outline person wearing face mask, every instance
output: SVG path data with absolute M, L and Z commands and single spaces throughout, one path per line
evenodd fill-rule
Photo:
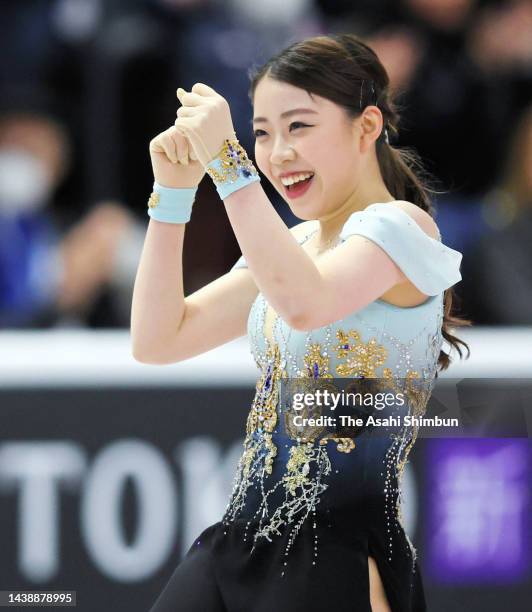
M 2 116 L 0 123 L 0 327 L 24 326 L 35 321 L 51 305 L 57 290 L 61 270 L 58 252 L 55 247 L 58 239 L 46 211 L 55 182 L 59 181 L 64 169 L 66 157 L 66 141 L 59 131 L 43 121 L 21 115 L 7 115 Z
M 228 101 L 206 83 L 195 83 L 189 92 L 179 87 L 176 123 L 150 141 L 150 152 L 155 181 L 147 203 L 149 222 L 134 287 L 131 317 L 132 355 L 141 363 L 164 364 L 183 361 L 247 333 L 260 372 L 246 424 L 244 446 L 224 516 L 199 534 L 152 607 L 150 612 L 338 611 L 423 612 L 427 609 L 416 550 L 405 529 L 401 512 L 401 476 L 418 431 L 410 418 L 422 416 L 439 370 L 449 367 L 450 355 L 442 349 L 444 339 L 462 355 L 453 327 L 469 323 L 452 315 L 452 287 L 460 280 L 461 253 L 444 245 L 436 224 L 428 188 L 414 172 L 416 157 L 393 147 L 399 118 L 390 90 L 389 76 L 373 50 L 355 35 L 316 36 L 292 44 L 253 72 L 250 93 L 254 117 L 256 167 L 236 137 Z M 187 297 L 183 291 L 182 258 L 185 229 L 204 173 L 214 182 L 243 254 L 229 272 Z M 311 391 L 346 381 L 355 385 L 370 382 L 394 396 L 386 416 L 409 417 L 399 430 L 372 436 L 369 422 L 357 429 L 300 422 L 290 397 L 291 385 Z M 267 178 L 302 222 L 288 230 L 266 196 L 258 170 Z M 331 416 L 330 411 L 316 411 L 313 403 L 302 415 Z M 349 416 L 349 404 L 343 405 L 344 416 Z
M 51 204 L 57 188 L 67 173 L 70 156 L 70 143 L 65 130 L 59 122 L 47 115 L 37 112 L 9 112 L 0 117 L 0 328 L 42 326 L 57 324 L 84 324 L 101 291 L 111 284 L 118 292 L 124 283 L 129 293 L 136 259 L 140 253 L 142 239 L 137 222 L 122 204 L 114 202 L 100 202 L 64 232 L 51 212 Z

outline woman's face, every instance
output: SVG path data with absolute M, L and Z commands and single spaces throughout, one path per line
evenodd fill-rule
M 360 172 L 361 160 L 356 133 L 357 120 L 349 119 L 344 109 L 329 100 L 313 94 L 312 98 L 305 90 L 264 76 L 255 88 L 253 129 L 256 137 L 255 148 L 256 163 L 261 171 L 270 181 L 288 204 L 296 217 L 304 220 L 317 219 L 341 206 L 355 190 Z M 283 184 L 280 176 L 295 173 L 314 173 L 308 185 L 295 186 L 293 192 Z

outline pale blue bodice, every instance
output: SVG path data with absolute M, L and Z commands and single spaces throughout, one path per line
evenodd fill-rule
M 326 326 L 305 332 L 292 329 L 279 317 L 275 317 L 273 325 L 273 337 L 278 345 L 289 376 L 309 375 L 309 368 L 316 368 L 309 360 L 309 346 L 319 343 L 329 360 L 328 368 L 335 377 L 382 376 L 383 370 L 390 369 L 394 376 L 405 378 L 409 372 L 418 372 L 424 379 L 433 376 L 442 342 L 441 329 L 443 313 L 443 291 L 461 280 L 460 269 L 462 254 L 429 237 L 407 213 L 393 206 L 378 203 L 351 215 L 340 234 L 341 243 L 354 234 L 363 235 L 378 244 L 397 264 L 411 281 L 422 291 L 430 296 L 423 304 L 413 307 L 398 307 L 378 299 L 364 308 Z M 252 352 L 258 366 L 262 367 L 267 341 L 263 332 L 268 304 L 260 292 L 251 308 L 248 321 L 248 336 Z M 347 353 L 342 358 L 334 348 L 338 343 L 338 332 L 349 338 Z M 246 267 L 245 260 L 242 256 L 232 268 Z M 315 233 L 315 229 L 300 240 L 302 244 Z
M 429 393 L 421 399 L 412 391 L 407 413 L 422 415 L 433 384 L 442 342 L 443 299 L 445 290 L 461 280 L 460 267 L 462 254 L 429 237 L 407 213 L 392 205 L 376 203 L 350 216 L 340 234 L 340 244 L 352 235 L 362 235 L 379 245 L 419 289 L 429 297 L 423 304 L 413 307 L 398 307 L 379 300 L 328 325 L 308 331 L 293 330 L 277 315 L 266 317 L 268 304 L 260 292 L 249 311 L 248 335 L 253 356 L 260 370 L 254 401 L 248 416 L 244 449 L 235 478 L 234 487 L 224 518 L 225 524 L 244 519 L 253 526 L 255 541 L 281 533 L 284 525 L 295 535 L 311 513 L 314 527 L 320 515 L 330 523 L 333 513 L 339 526 L 343 516 L 359 516 L 361 530 L 375 529 L 387 533 L 390 559 L 394 538 L 407 539 L 400 523 L 399 484 L 402 471 L 417 433 L 417 428 L 403 427 L 396 436 L 374 438 L 366 437 L 364 432 L 353 440 L 317 431 L 314 438 L 302 439 L 287 427 L 279 392 L 282 382 L 290 379 L 365 378 L 399 381 L 423 380 Z M 245 259 L 241 257 L 233 268 L 246 267 Z M 300 239 L 302 245 L 315 230 Z M 416 552 L 410 543 L 413 560 Z

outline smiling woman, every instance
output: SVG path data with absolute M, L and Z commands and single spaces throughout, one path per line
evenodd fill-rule
M 404 528 L 401 512 L 401 478 L 418 430 L 413 423 L 376 436 L 373 427 L 346 429 L 318 419 L 305 428 L 294 422 L 288 387 L 368 382 L 408 399 L 388 406 L 381 416 L 422 416 L 439 370 L 449 366 L 449 355 L 442 350 L 444 339 L 462 354 L 448 326 L 467 323 L 451 316 L 452 286 L 460 281 L 461 253 L 444 245 L 433 217 L 429 191 L 412 170 L 416 157 L 390 146 L 388 132 L 397 133 L 398 117 L 391 99 L 388 76 L 374 52 L 361 39 L 348 34 L 313 38 L 292 44 L 253 74 L 250 95 L 254 108 L 255 162 L 302 223 L 288 230 L 266 196 L 254 166 L 234 135 L 228 102 L 205 84 L 195 84 L 191 92 L 179 91 L 180 107 L 175 127 L 216 185 L 243 254 L 229 273 L 189 297 L 183 298 L 180 265 L 184 227 L 177 219 L 173 228 L 152 227 L 141 263 L 149 272 L 140 273 L 133 308 L 136 314 L 137 358 L 152 363 L 167 363 L 188 358 L 247 332 L 253 357 L 261 372 L 247 420 L 244 446 L 224 516 L 198 536 L 152 608 L 152 612 L 237 612 L 304 611 L 425 612 L 426 606 L 416 549 Z M 182 198 L 191 206 L 189 194 L 174 189 L 176 220 Z M 144 316 L 151 329 L 151 340 L 141 329 Z

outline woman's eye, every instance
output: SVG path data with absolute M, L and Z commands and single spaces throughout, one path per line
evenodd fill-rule
M 292 122 L 289 127 L 290 127 L 290 131 L 292 131 L 292 127 L 294 127 L 294 129 L 298 129 L 301 127 L 313 127 L 308 125 L 301 122 Z M 266 133 L 264 130 L 258 129 L 254 131 L 254 135 L 256 138 L 265 135 Z
M 292 122 L 290 125 L 290 129 L 293 126 L 307 127 L 311 127 L 301 122 Z

